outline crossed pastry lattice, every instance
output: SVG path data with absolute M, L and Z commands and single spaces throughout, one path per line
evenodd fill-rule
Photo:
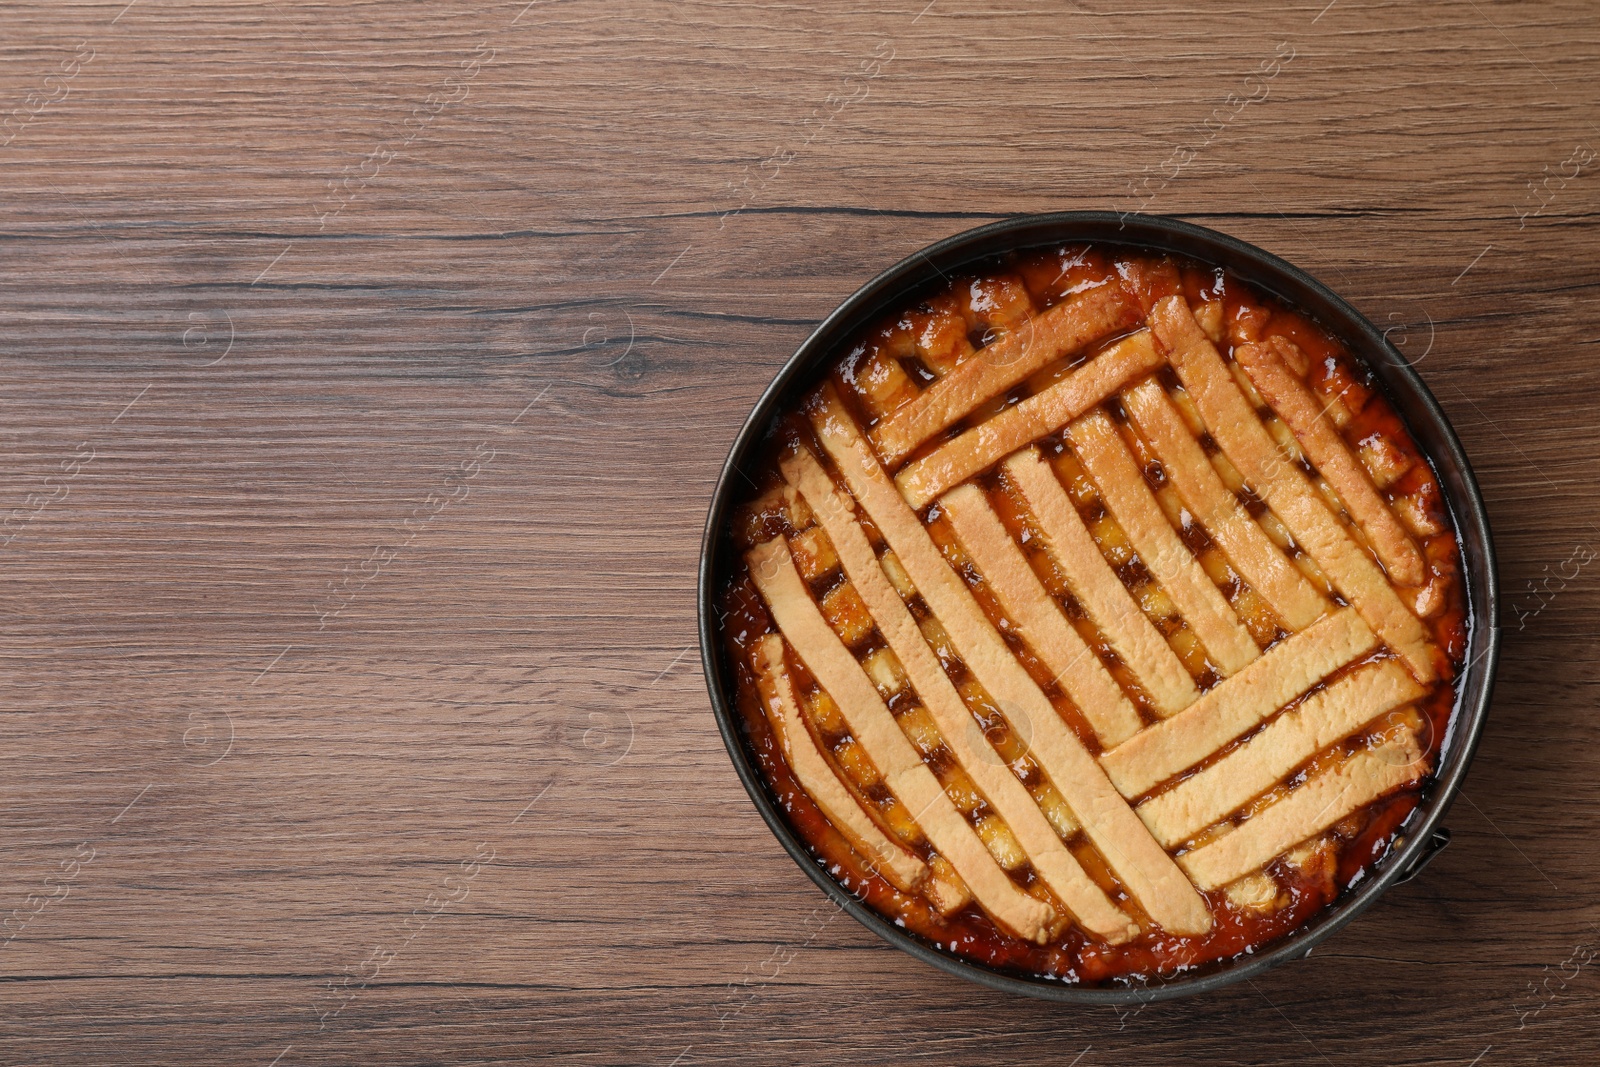
M 1214 922 L 1204 892 L 1257 877 L 1272 860 L 1428 770 L 1413 728 L 1369 729 L 1377 719 L 1420 700 L 1442 666 L 1424 626 L 1396 589 L 1423 582 L 1423 556 L 1305 381 L 1305 355 L 1283 337 L 1240 345 L 1226 360 L 1183 295 L 1165 296 L 1144 312 L 1119 285 L 1095 287 L 1031 317 L 862 428 L 829 382 L 804 404 L 815 442 L 792 442 L 780 460 L 793 536 L 776 536 L 746 553 L 751 576 L 779 631 L 757 641 L 753 659 L 764 708 L 795 778 L 874 871 L 948 912 L 973 901 L 1007 931 L 1042 944 L 1071 922 L 1115 945 L 1152 923 L 1174 935 L 1204 934 Z M 1220 558 L 1279 619 L 1278 640 L 1258 642 L 1219 585 Z M 1025 534 L 1014 537 L 979 477 L 1014 507 Z M 1196 646 L 1205 656 L 1204 692 L 1176 650 Z M 1102 659 L 1073 623 L 1086 615 L 1111 650 Z M 1075 708 L 1094 745 L 1069 726 L 1047 689 Z M 1099 863 L 1127 893 L 1117 901 L 1084 866 Z M 1066 358 L 1120 332 L 1125 336 L 1075 366 Z M 1013 646 L 1022 648 L 1054 680 L 1042 687 Z M 1114 519 L 1114 541 L 1091 530 L 1095 513 Z M 832 721 L 844 745 L 821 744 L 819 723 Z M 1030 864 L 1041 893 L 1008 874 Z M 1143 583 L 1123 581 L 1131 557 L 1146 570 Z M 980 593 L 999 607 L 1004 631 L 985 612 Z

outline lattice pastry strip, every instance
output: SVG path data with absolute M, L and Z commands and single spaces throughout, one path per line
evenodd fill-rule
M 1275 337 L 1263 343 L 1240 345 L 1234 352 L 1237 363 L 1245 369 L 1257 390 L 1293 433 L 1320 474 L 1334 490 L 1358 527 L 1363 531 L 1392 578 L 1401 585 L 1420 586 L 1426 577 L 1422 556 L 1362 466 L 1325 415 L 1324 408 L 1290 366 L 1305 363 L 1304 354 L 1287 338 Z
M 1418 780 L 1427 772 L 1427 765 L 1412 733 L 1403 733 L 1400 737 L 1363 750 L 1306 782 L 1282 799 L 1218 839 L 1183 855 L 1178 862 L 1201 889 L 1218 888 L 1261 868 L 1277 856 L 1388 793 Z
M 779 462 L 795 533 L 758 543 L 745 558 L 779 632 L 756 643 L 755 673 L 774 733 L 798 781 L 856 850 L 896 887 L 947 901 L 966 893 L 1003 928 L 1042 944 L 1068 919 L 1111 945 L 1139 936 L 1144 920 L 1173 935 L 1204 935 L 1214 923 L 1202 891 L 1223 890 L 1237 903 L 1275 895 L 1262 867 L 1429 769 L 1411 724 L 1442 659 L 1392 584 L 1421 587 L 1427 563 L 1381 490 L 1303 379 L 1305 355 L 1281 335 L 1238 346 L 1227 363 L 1212 344 L 1230 329 L 1218 301 L 1191 312 L 1171 262 L 1138 262 L 1122 283 L 1097 284 L 1040 313 L 1011 275 L 997 339 L 974 352 L 948 292 L 894 325 L 847 376 L 874 422 L 863 432 L 831 381 L 813 391 L 803 408 L 820 455 L 797 427 Z M 787 647 L 838 706 L 857 745 L 926 840 L 886 836 L 808 730 L 783 655 Z M 808 586 L 836 569 L 844 576 L 817 604 Z M 874 630 L 884 640 L 859 662 L 853 652 Z M 1170 393 L 1155 373 L 1166 362 L 1182 382 Z M 1351 741 L 1389 715 L 1376 739 Z M 937 777 L 916 751 L 939 753 Z
M 1029 319 L 1023 327 L 1009 332 L 958 365 L 934 385 L 884 418 L 872 432 L 872 442 L 888 464 L 895 465 L 916 447 L 1059 358 L 1073 354 L 1100 337 L 1132 325 L 1138 313 L 1117 285 L 1101 286 Z
M 901 664 L 912 687 L 931 714 L 948 749 L 985 795 L 987 802 L 1012 830 L 1035 870 L 1082 926 L 1116 944 L 1134 933 L 1134 925 L 1088 877 L 1024 787 L 984 735 L 924 637 L 910 611 L 892 585 L 856 517 L 854 506 L 808 450 L 800 449 L 782 459 L 783 475 L 803 496 L 834 545 L 844 571 L 861 596 L 877 628 Z
M 943 492 L 1065 424 L 1115 393 L 1120 387 L 1155 369 L 1161 360 L 1148 331 L 1139 331 L 1109 348 L 1058 383 L 1006 409 L 902 470 L 894 479 L 912 508 L 920 509 Z
M 1260 594 L 1291 631 L 1303 629 L 1327 610 L 1328 603 L 1254 521 L 1224 483 L 1160 385 L 1149 379 L 1121 395 L 1130 419 L 1161 462 L 1164 471 L 1186 505 L 1253 589 Z
M 1236 673 L 1258 657 L 1260 651 L 1226 599 L 1171 527 L 1122 438 L 1104 412 L 1094 411 L 1076 420 L 1067 428 L 1067 436 L 1085 468 L 1096 483 L 1108 509 L 1123 528 L 1154 578 L 1167 592 L 1224 677 Z
M 1052 598 L 979 489 L 969 483 L 952 490 L 939 500 L 962 545 L 1009 618 L 1016 622 L 1018 632 L 1066 691 L 1105 747 L 1115 746 L 1135 734 L 1142 726 L 1137 710 Z
M 1033 517 L 1046 550 L 1065 577 L 1071 591 L 1141 685 L 1157 713 L 1167 718 L 1193 703 L 1200 695 L 1195 682 L 1165 639 L 1139 607 L 1101 553 L 1073 503 L 1037 449 L 1030 447 L 1010 456 L 1001 469 Z
M 1034 308 L 1027 292 L 1015 279 L 997 278 L 969 284 L 963 292 L 949 291 L 933 297 L 924 306 L 899 318 L 871 351 L 857 350 L 850 361 L 850 377 L 859 400 L 874 419 L 897 410 L 921 393 L 918 380 L 925 376 L 943 377 L 974 352 L 968 333 L 979 326 L 995 332 L 1002 338 L 1018 325 L 1029 326 Z
M 755 666 L 764 709 L 786 761 L 802 788 L 810 795 L 833 826 L 845 836 L 855 850 L 896 887 L 908 893 L 919 889 L 929 877 L 929 866 L 899 843 L 891 840 L 858 803 L 828 761 L 806 725 L 795 685 L 785 661 L 783 639 L 769 634 L 758 643 Z
M 782 535 L 747 552 L 746 558 L 754 581 L 785 639 L 842 711 L 852 733 L 884 778 L 885 784 L 918 824 L 936 849 L 949 860 L 981 906 L 1002 925 L 1025 939 L 1043 943 L 1049 935 L 1056 914 L 1049 905 L 1027 894 L 1012 881 L 952 801 L 901 730 L 862 667 L 820 613 L 796 567 Z
M 1177 847 L 1272 788 L 1317 753 L 1350 736 L 1386 712 L 1423 696 L 1423 690 L 1396 660 L 1387 659 L 1361 667 L 1282 713 L 1233 751 L 1172 788 L 1141 804 L 1136 810 L 1159 841 L 1168 848 Z
M 1300 545 L 1381 637 L 1402 656 L 1419 681 L 1431 682 L 1438 676 L 1425 632 L 1418 618 L 1404 605 L 1381 570 L 1352 539 L 1317 494 L 1302 471 L 1284 459 L 1209 339 L 1197 324 L 1182 297 L 1173 296 L 1156 303 L 1149 320 L 1213 435 L 1250 485 L 1283 522 Z
M 1378 639 L 1355 611 L 1341 608 L 1278 644 L 1244 670 L 1218 684 L 1181 714 L 1152 726 L 1101 757 L 1100 762 L 1123 795 L 1133 799 L 1201 761 L 1227 743 L 1253 729 L 1326 676 L 1376 647 Z
M 932 611 L 941 619 L 965 664 L 1003 708 L 1014 729 L 1029 739 L 1030 752 L 1064 798 L 1090 841 L 1122 883 L 1156 923 L 1173 933 L 1198 933 L 1210 928 L 1212 918 L 1203 900 L 1117 792 L 1093 758 L 1005 644 L 963 582 L 948 565 L 924 527 L 884 471 L 830 385 L 824 385 L 807 407 L 813 428 L 855 498 L 892 549 Z

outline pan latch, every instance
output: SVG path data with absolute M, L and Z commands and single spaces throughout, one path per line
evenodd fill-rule
M 1426 848 L 1396 880 L 1395 885 L 1403 884 L 1417 877 L 1423 870 L 1451 841 L 1451 832 L 1445 828 L 1437 828 L 1432 833 Z

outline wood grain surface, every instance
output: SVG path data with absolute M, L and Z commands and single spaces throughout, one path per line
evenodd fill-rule
M 579 1063 L 1525 1064 L 1590 1062 L 1600 1041 L 1597 664 L 1600 346 L 1600 24 L 1587 1 L 1194 5 L 945 1 L 823 6 L 672 0 L 24 3 L 0 6 L 0 685 L 0 1063 L 19 1064 Z M 708 495 L 733 436 L 770 377 L 815 323 L 867 277 L 930 241 L 1014 213 L 1076 207 L 1180 215 L 1260 244 L 1317 274 L 1387 329 L 1438 395 L 1477 465 L 1500 549 L 1507 638 L 1493 714 L 1440 860 L 1303 962 L 1205 998 L 1130 1010 L 1070 1009 L 1000 996 L 932 971 L 838 915 L 773 841 L 738 784 L 713 725 L 695 646 L 694 568 Z

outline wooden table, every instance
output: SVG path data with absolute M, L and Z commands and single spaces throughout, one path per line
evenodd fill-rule
M 595 1063 L 1499 1064 L 1590 1061 L 1600 1040 L 1596 666 L 1600 233 L 1600 32 L 1588 3 L 1309 4 L 1182 13 L 1167 5 L 756 5 L 695 2 L 27 2 L 0 9 L 0 277 L 4 711 L 0 737 L 0 1060 L 9 1064 Z M 1070 208 L 1147 209 L 1215 226 L 1291 258 L 1351 298 L 1417 362 L 1476 460 L 1501 552 L 1507 640 L 1493 715 L 1440 860 L 1304 962 L 1206 998 L 1129 1011 L 1069 1009 L 998 996 L 932 971 L 837 915 L 770 837 L 736 780 L 714 728 L 697 658 L 693 578 L 704 507 L 734 432 L 777 367 L 818 320 L 867 277 L 932 240 L 1013 213 Z

